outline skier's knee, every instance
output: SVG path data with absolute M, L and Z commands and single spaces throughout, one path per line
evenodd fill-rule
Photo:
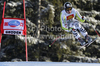
M 81 24 L 80 23 L 76 23 L 75 26 L 76 27 L 81 27 Z

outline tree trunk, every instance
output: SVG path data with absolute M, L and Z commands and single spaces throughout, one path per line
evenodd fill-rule
M 41 37 L 40 36 L 40 12 L 41 0 L 39 0 L 38 7 L 38 19 L 37 30 L 37 38 Z

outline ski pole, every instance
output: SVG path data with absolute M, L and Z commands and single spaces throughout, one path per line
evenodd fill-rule
M 88 22 L 89 22 L 89 23 L 92 27 L 99 37 L 100 37 L 100 35 L 97 31 L 87 19 L 86 21 Z
M 53 43 L 48 46 L 51 47 L 57 39 L 65 35 L 66 34 L 59 36 L 52 42 Z

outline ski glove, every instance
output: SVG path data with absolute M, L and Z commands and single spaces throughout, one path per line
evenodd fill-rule
M 84 15 L 83 17 L 82 15 L 82 19 L 86 21 L 83 22 L 88 23 L 89 23 L 89 22 Z
M 82 16 L 82 20 L 86 20 L 85 16 Z

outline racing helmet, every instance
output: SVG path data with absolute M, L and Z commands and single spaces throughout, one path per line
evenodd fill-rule
M 65 12 L 66 11 L 72 10 L 72 4 L 70 2 L 66 2 L 64 5 Z

